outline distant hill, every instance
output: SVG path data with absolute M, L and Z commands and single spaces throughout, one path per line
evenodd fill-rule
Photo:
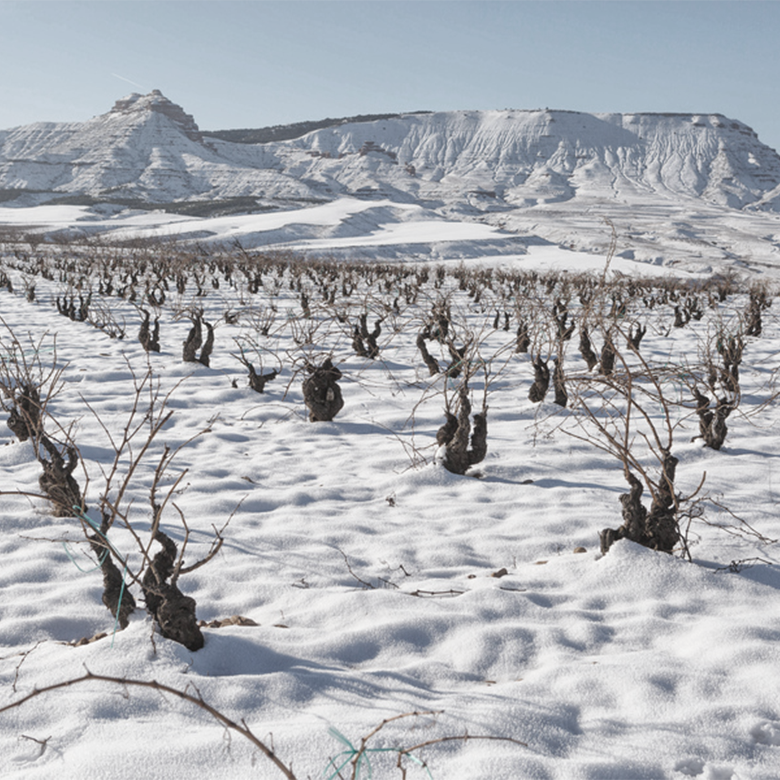
M 258 129 L 202 133 L 191 116 L 156 90 L 147 95 L 133 94 L 118 101 L 109 112 L 82 123 L 39 123 L 0 132 L 0 189 L 4 200 L 27 191 L 35 199 L 78 195 L 100 200 L 144 201 L 150 203 L 257 198 L 263 201 L 321 201 L 345 194 L 371 195 L 409 200 L 438 200 L 456 207 L 470 205 L 478 210 L 512 209 L 580 199 L 633 197 L 692 198 L 737 209 L 751 208 L 777 210 L 780 206 L 780 156 L 760 141 L 748 126 L 718 114 L 595 114 L 548 110 L 464 111 L 363 116 Z

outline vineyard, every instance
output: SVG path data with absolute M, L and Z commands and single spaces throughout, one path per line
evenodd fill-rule
M 370 777 L 479 778 L 775 778 L 780 737 L 776 517 L 778 322 L 772 284 L 729 276 L 683 279 L 616 275 L 607 256 L 601 273 L 539 273 L 506 266 L 348 263 L 162 243 L 33 243 L 19 240 L 0 246 L 0 401 L 7 424 L 2 435 L 0 615 L 0 772 L 7 777 L 124 776 L 128 761 L 144 777 L 184 777 L 206 765 L 210 777 Z

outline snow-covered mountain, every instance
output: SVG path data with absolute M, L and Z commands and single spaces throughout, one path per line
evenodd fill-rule
M 266 199 L 328 198 L 346 193 L 461 202 L 481 210 L 522 207 L 585 198 L 656 194 L 660 198 L 699 198 L 718 205 L 780 209 L 780 156 L 760 142 L 748 126 L 720 115 L 647 114 L 589 114 L 561 111 L 466 111 L 407 115 L 370 122 L 348 123 L 315 131 L 295 140 L 255 145 L 237 144 L 203 136 L 192 117 L 155 90 L 147 95 L 133 94 L 117 102 L 110 112 L 82 123 L 40 123 L 1 132 L 0 184 L 2 188 L 85 194 L 97 198 L 136 198 L 151 202 L 202 199 L 215 200 L 244 196 Z
M 718 114 L 594 114 L 547 110 L 462 111 L 400 115 L 371 121 L 343 122 L 288 140 L 256 144 L 238 143 L 200 132 L 193 118 L 156 90 L 147 95 L 133 94 L 117 102 L 109 112 L 82 123 L 39 123 L 0 132 L 0 196 L 9 205 L 36 205 L 54 200 L 91 204 L 98 202 L 165 207 L 194 212 L 206 202 L 214 209 L 289 210 L 349 198 L 383 202 L 382 214 L 362 210 L 364 236 L 383 225 L 409 218 L 409 205 L 420 206 L 426 219 L 487 223 L 507 235 L 506 251 L 519 251 L 518 240 L 532 238 L 601 251 L 606 241 L 603 216 L 617 225 L 624 255 L 656 262 L 681 261 L 680 247 L 707 260 L 742 261 L 757 254 L 770 263 L 780 250 L 780 157 L 746 125 Z M 301 236 L 275 232 L 273 242 L 285 244 Z

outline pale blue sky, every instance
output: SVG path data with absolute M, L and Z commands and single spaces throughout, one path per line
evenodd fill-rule
M 158 89 L 189 112 L 204 130 L 255 127 L 328 117 L 428 109 L 556 108 L 596 112 L 718 112 L 750 124 L 764 142 L 780 151 L 780 2 L 743 0 L 656 2 L 624 0 L 522 1 L 508 2 L 355 0 L 351 2 L 282 0 L 176 0 L 0 0 L 0 43 L 4 64 L 0 82 L 0 129 L 38 121 L 81 121 L 110 110 L 115 100 L 131 92 Z

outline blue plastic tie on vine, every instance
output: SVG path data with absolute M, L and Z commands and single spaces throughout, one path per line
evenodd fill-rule
M 97 565 L 89 569 L 85 569 L 80 566 L 73 555 L 70 551 L 66 542 L 62 542 L 63 547 L 68 557 L 80 572 L 85 573 L 90 573 L 101 568 L 104 560 L 109 551 L 105 549 Z
M 109 552 L 108 547 L 106 547 L 102 555 L 98 560 L 98 564 L 94 567 L 89 569 L 84 569 L 79 565 L 70 551 L 66 542 L 62 542 L 63 547 L 70 560 L 81 573 L 90 573 L 101 568 L 104 561 Z M 76 512 L 78 517 L 89 524 L 94 530 L 108 542 L 106 538 L 87 515 L 82 512 L 81 507 L 73 504 L 72 509 Z
M 54 346 L 41 349 L 35 348 L 28 350 L 22 350 L 21 352 L 23 357 L 36 357 L 43 353 L 47 353 L 56 351 Z M 12 347 L 5 350 L 9 358 L 12 358 L 14 352 L 16 352 L 16 347 Z
M 105 534 L 102 533 L 94 521 L 86 515 L 78 505 L 73 505 L 72 509 L 76 512 L 76 516 L 90 525 L 90 527 L 105 541 L 106 545 L 103 554 L 99 558 L 98 565 L 90 569 L 83 569 L 76 561 L 74 557 L 69 550 L 66 542 L 63 542 L 63 546 L 69 558 L 80 572 L 85 573 L 89 573 L 101 568 L 103 563 L 110 551 L 113 547 L 110 543 Z M 125 560 L 123 572 L 121 588 L 116 610 L 114 628 L 113 626 L 111 647 L 113 648 L 115 638 L 118 628 L 119 615 L 126 585 L 125 577 L 127 572 L 127 564 Z M 115 549 L 114 551 L 118 556 L 119 554 Z
M 373 777 L 372 767 L 367 754 L 388 752 L 397 753 L 403 753 L 400 748 L 365 748 L 361 751 L 355 748 L 349 740 L 332 726 L 329 730 L 329 734 L 348 747 L 330 760 L 323 771 L 324 775 L 330 768 L 334 768 L 333 773 L 328 776 L 327 780 L 334 780 L 339 777 L 341 770 L 357 756 L 357 760 L 353 775 L 356 780 L 360 780 L 364 758 L 369 780 Z M 434 780 L 427 766 L 418 758 L 409 754 L 405 754 L 411 760 L 426 770 L 428 777 Z M 336 761 L 346 755 L 342 763 L 336 767 Z

